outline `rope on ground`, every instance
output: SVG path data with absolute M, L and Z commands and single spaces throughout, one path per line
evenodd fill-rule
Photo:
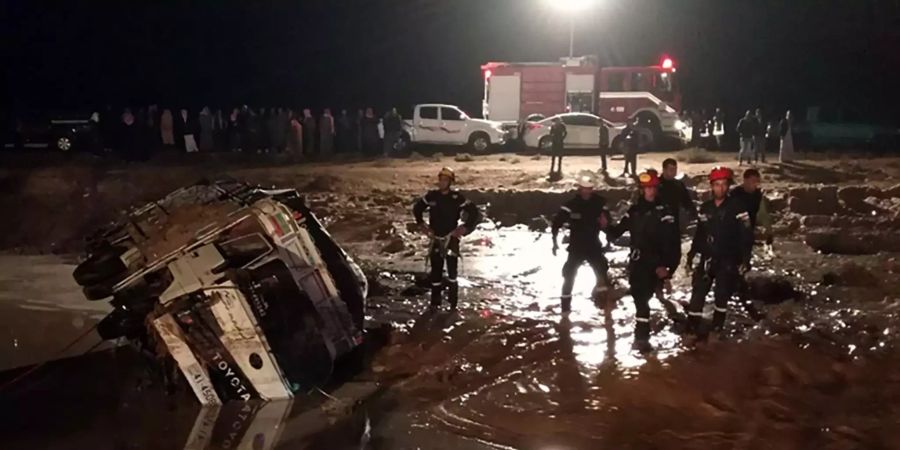
M 60 350 L 55 353 L 52 357 L 45 361 L 37 364 L 4 384 L 0 385 L 0 393 L 34 373 L 50 362 L 59 358 L 63 354 L 69 350 L 95 330 L 100 322 L 98 322 L 76 338 Z M 105 341 L 101 341 L 84 352 L 85 353 L 90 352 Z

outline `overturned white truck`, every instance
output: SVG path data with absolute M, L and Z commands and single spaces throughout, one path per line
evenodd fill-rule
M 199 183 L 178 190 L 161 199 L 138 208 L 88 238 L 86 258 L 72 274 L 89 300 L 110 300 L 115 309 L 97 325 L 97 331 L 103 339 L 127 338 L 156 357 L 169 375 L 181 374 L 202 404 L 217 404 L 232 400 L 292 398 L 294 392 L 323 383 L 331 373 L 334 361 L 361 345 L 367 286 L 363 272 L 329 235 L 296 190 L 265 190 L 232 180 Z

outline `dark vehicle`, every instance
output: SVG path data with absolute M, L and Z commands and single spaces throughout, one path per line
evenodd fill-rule
M 817 107 L 807 107 L 805 119 L 794 125 L 795 140 L 801 149 L 827 149 L 848 148 L 881 151 L 896 150 L 900 144 L 900 128 L 895 124 L 881 123 L 877 118 L 868 116 L 860 110 L 844 107 Z
M 231 180 L 198 183 L 178 190 L 161 199 L 134 210 L 115 223 L 88 237 L 86 258 L 72 273 L 89 300 L 109 299 L 115 309 L 97 325 L 102 339 L 124 338 L 174 364 L 202 404 L 217 404 L 228 400 L 279 399 L 292 397 L 294 392 L 322 384 L 329 378 L 334 362 L 361 344 L 367 287 L 363 272 L 330 236 L 296 190 L 264 190 Z
M 80 151 L 94 151 L 97 143 L 97 122 L 91 121 L 89 114 L 52 114 L 48 116 L 43 114 L 39 116 L 27 116 L 14 119 L 4 127 L 8 129 L 4 134 L 4 147 L 17 150 L 36 149 L 48 149 L 65 153 Z

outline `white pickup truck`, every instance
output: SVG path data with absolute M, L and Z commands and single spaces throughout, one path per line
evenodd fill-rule
M 501 122 L 470 118 L 467 114 L 456 106 L 441 104 L 420 104 L 415 107 L 413 119 L 404 121 L 404 131 L 398 143 L 398 147 L 405 148 L 412 144 L 468 145 L 475 152 L 482 153 L 486 151 L 493 145 L 503 145 L 510 135 L 502 126 Z

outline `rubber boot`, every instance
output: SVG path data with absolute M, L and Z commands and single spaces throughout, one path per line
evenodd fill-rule
M 726 314 L 725 312 L 715 311 L 713 317 L 711 325 L 711 330 L 714 331 L 719 332 L 723 329 L 725 320 Z
M 451 310 L 456 310 L 458 302 L 458 292 L 459 288 L 457 283 L 451 283 L 448 288 L 448 298 Z
M 431 291 L 431 295 L 430 308 L 440 308 L 442 301 L 442 287 L 432 287 Z
M 650 335 L 650 324 L 647 322 L 637 322 L 635 329 L 635 340 L 633 346 L 634 349 L 644 353 L 652 351 L 653 347 L 650 343 L 649 337 Z
M 567 296 L 565 295 L 561 297 L 561 309 L 563 313 L 569 313 L 571 310 L 571 296 Z

